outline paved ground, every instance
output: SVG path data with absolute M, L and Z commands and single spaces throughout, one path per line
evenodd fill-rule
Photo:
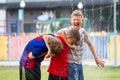
M 0 61 L 0 66 L 19 66 L 19 61 Z M 103 60 L 105 61 L 105 66 L 120 66 L 120 59 L 118 62 L 117 60 L 117 65 L 114 64 L 114 61 Z M 94 61 L 90 60 L 92 61 L 89 60 L 85 60 L 87 61 L 83 61 L 83 65 L 96 65 Z M 42 62 L 42 66 L 48 66 L 50 61 L 49 60 L 45 60 Z

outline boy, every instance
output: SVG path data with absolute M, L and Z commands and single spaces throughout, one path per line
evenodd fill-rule
M 29 41 L 24 50 L 20 60 L 20 80 L 41 80 L 41 76 L 40 65 L 45 56 L 48 50 L 51 53 L 47 53 L 49 54 L 49 57 L 53 57 L 56 54 L 60 53 L 61 49 L 62 51 L 63 46 L 61 42 L 58 38 L 54 37 L 54 35 L 51 34 L 47 35 L 42 35 L 35 38 Z
M 86 42 L 91 51 L 95 61 L 98 66 L 104 67 L 104 61 L 103 61 L 97 57 L 95 50 L 92 44 L 88 38 L 88 36 L 86 32 L 83 28 L 81 28 L 84 18 L 84 17 L 81 11 L 77 10 L 76 10 L 72 12 L 71 17 L 71 22 L 72 26 L 62 29 L 58 31 L 58 34 L 63 35 L 66 42 L 66 38 L 64 33 L 70 29 L 74 29 L 79 31 L 80 35 L 80 41 L 76 43 L 78 44 L 75 45 L 75 47 L 70 45 L 67 41 L 67 43 L 71 49 L 72 47 L 73 49 L 70 50 L 68 57 L 68 80 L 84 80 L 83 74 L 82 63 L 83 47 L 84 42 Z M 76 51 L 72 50 L 75 48 L 77 48 L 77 49 Z
M 69 48 L 65 42 L 63 37 L 61 36 L 56 36 L 62 41 L 63 47 L 63 48 L 61 52 L 57 55 L 55 55 L 55 56 L 51 58 L 50 64 L 48 69 L 49 75 L 48 80 L 67 80 L 67 74 L 68 70 L 67 72 L 68 60 L 68 54 Z M 79 31 L 74 29 L 69 30 L 68 32 L 66 32 L 65 36 L 66 34 L 66 40 L 68 43 L 72 45 L 79 41 L 80 38 Z

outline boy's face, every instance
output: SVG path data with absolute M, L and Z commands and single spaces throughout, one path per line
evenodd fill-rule
M 76 43 L 76 40 L 68 36 L 67 35 L 66 39 L 68 43 L 72 45 Z
M 80 16 L 72 16 L 71 19 L 71 23 L 75 29 L 79 30 L 79 29 L 83 22 L 83 18 Z

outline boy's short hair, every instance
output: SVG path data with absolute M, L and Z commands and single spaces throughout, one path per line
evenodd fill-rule
M 80 39 L 80 35 L 79 30 L 76 30 L 72 28 L 73 29 L 68 30 L 66 34 L 67 36 L 68 34 L 71 38 L 76 40 L 77 43 Z
M 71 15 L 71 17 L 74 16 L 82 16 L 80 17 L 84 18 L 83 14 L 81 10 L 74 10 Z
M 52 53 L 55 54 L 56 54 L 60 53 L 63 48 L 63 44 L 62 43 L 58 38 L 54 37 L 49 37 L 48 40 L 48 44 Z

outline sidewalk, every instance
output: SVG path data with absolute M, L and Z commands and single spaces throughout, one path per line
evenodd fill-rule
M 19 61 L 0 61 L 0 66 L 19 66 Z M 120 61 L 117 61 L 117 65 L 114 65 L 114 61 L 111 61 L 105 60 L 105 66 L 120 66 Z M 92 60 L 84 60 L 83 63 L 83 65 L 96 65 L 96 63 Z M 43 66 L 48 66 L 50 62 L 49 60 L 45 60 L 40 64 Z

